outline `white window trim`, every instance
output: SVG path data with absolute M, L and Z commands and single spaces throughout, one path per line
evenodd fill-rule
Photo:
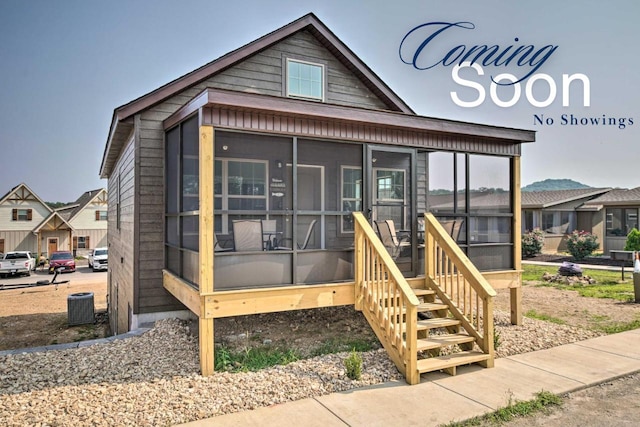
M 229 216 L 234 211 L 229 212 L 229 198 L 230 199 L 238 198 L 247 199 L 265 199 L 265 210 L 268 211 L 270 198 L 269 195 L 269 184 L 270 180 L 269 175 L 269 160 L 263 160 L 236 158 L 224 158 L 216 158 L 215 160 L 221 162 L 222 194 L 214 194 L 214 198 L 218 198 L 222 200 L 221 206 L 221 210 L 229 213 L 220 214 L 222 223 L 222 229 L 218 234 L 229 234 L 230 232 L 228 225 Z M 248 163 L 261 163 L 265 165 L 265 192 L 264 196 L 260 196 L 248 195 L 244 196 L 238 195 L 229 195 L 228 188 L 228 161 L 232 161 Z
M 340 171 L 340 210 L 343 210 L 344 201 L 349 201 L 360 202 L 360 206 L 362 207 L 363 199 L 364 183 L 363 176 L 363 171 L 362 167 L 358 166 L 342 165 Z M 360 187 L 360 198 L 349 198 L 344 196 L 344 173 L 345 169 L 355 170 L 359 170 L 361 172 Z M 353 234 L 356 230 L 344 230 L 344 222 L 341 218 L 340 225 L 340 232 L 343 234 Z
M 299 59 L 291 58 L 286 58 L 285 65 L 285 73 L 286 95 L 287 97 L 303 99 L 315 100 L 325 102 L 326 84 L 326 69 L 325 64 L 308 61 Z M 291 93 L 290 88 L 289 81 L 289 64 L 292 62 L 320 67 L 321 71 L 321 97 L 316 97 L 308 95 Z
M 399 203 L 402 208 L 403 216 L 402 220 L 405 225 L 407 221 L 407 213 L 405 208 L 403 207 L 407 205 L 407 172 L 405 169 L 401 169 L 387 168 L 382 167 L 380 168 L 373 168 L 372 172 L 373 176 L 372 184 L 373 188 L 372 194 L 373 204 L 376 205 L 381 202 L 384 203 Z M 378 198 L 377 193 L 377 172 L 379 171 L 402 172 L 403 176 L 403 198 L 401 201 L 397 199 L 390 199 Z M 378 220 L 377 216 L 374 220 Z

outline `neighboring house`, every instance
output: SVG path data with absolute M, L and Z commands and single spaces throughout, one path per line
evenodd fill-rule
M 600 242 L 603 242 L 603 250 L 606 255 L 612 250 L 623 250 L 626 242 L 626 235 L 634 228 L 638 228 L 638 217 L 640 206 L 640 186 L 632 189 L 614 189 L 594 199 L 587 202 L 582 206 L 577 209 L 579 214 L 587 218 L 587 222 L 591 224 L 591 229 L 593 233 L 598 235 Z
M 83 193 L 75 202 L 69 205 L 56 209 L 56 213 L 60 215 L 72 228 L 72 249 L 75 256 L 84 256 L 88 255 L 91 249 L 98 247 L 107 247 L 107 231 L 108 219 L 107 214 L 108 210 L 107 203 L 107 193 L 106 189 L 98 189 Z
M 50 253 L 60 250 L 74 250 L 79 249 L 78 255 L 83 255 L 87 249 L 106 245 L 106 233 L 107 229 L 106 210 L 107 193 L 105 189 L 91 191 L 84 194 L 74 204 L 53 210 L 29 188 L 26 184 L 22 183 L 10 190 L 0 201 L 0 252 L 4 252 L 16 250 L 27 250 L 37 254 L 44 253 L 47 258 Z
M 34 253 L 47 252 L 47 242 L 51 239 L 56 244 L 60 238 L 70 235 L 70 228 L 63 219 L 55 215 L 53 210 L 25 184 L 21 183 L 13 188 L 0 199 L 0 252 L 6 252 L 18 250 L 29 251 Z M 46 220 L 53 216 L 52 222 Z
M 393 219 L 395 228 L 407 232 L 412 244 L 396 263 L 406 278 L 424 278 L 425 260 L 434 261 L 421 244 L 420 220 L 431 208 L 430 191 L 437 188 L 446 188 L 454 202 L 435 213 L 441 219 L 453 217 L 465 223 L 482 222 L 487 231 L 480 241 L 458 240 L 461 248 L 494 286 L 512 288 L 512 297 L 520 298 L 520 144 L 535 141 L 535 132 L 418 116 L 313 14 L 309 14 L 204 66 L 114 110 L 100 171 L 101 177 L 109 180 L 108 240 L 111 262 L 109 266 L 109 316 L 113 333 L 121 333 L 166 316 L 199 316 L 201 366 L 204 374 L 213 370 L 213 321 L 220 317 L 330 306 L 357 304 L 354 270 L 359 271 L 364 258 L 354 255 L 354 211 L 365 212 L 373 220 Z M 505 189 L 506 204 L 478 211 L 468 190 L 481 183 Z M 265 220 L 258 242 L 248 242 L 259 233 L 238 220 Z M 519 303 L 513 303 L 513 312 L 519 312 Z
M 593 199 L 606 194 L 611 188 L 585 188 L 578 189 L 531 192 L 522 192 L 522 232 L 528 231 L 538 228 L 545 232 L 543 252 L 550 253 L 555 253 L 567 250 L 567 236 L 575 230 L 582 230 L 596 233 L 599 242 L 603 241 L 601 232 L 594 226 L 592 217 L 590 213 L 578 209 Z

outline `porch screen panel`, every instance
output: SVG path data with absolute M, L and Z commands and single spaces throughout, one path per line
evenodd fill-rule
M 451 224 L 455 221 L 454 238 L 469 257 L 481 270 L 496 270 L 513 268 L 513 235 L 512 224 L 513 220 L 511 160 L 507 157 L 440 152 L 431 152 L 428 161 L 429 190 L 427 194 L 428 209 L 444 224 Z
M 293 219 L 293 190 L 291 172 L 293 161 L 293 138 L 265 135 L 223 131 L 215 131 L 214 197 L 216 250 L 215 273 L 216 289 L 232 289 L 288 285 L 292 284 L 292 252 L 280 247 L 286 247 L 283 237 L 291 234 Z M 245 230 L 262 232 L 257 238 L 262 244 L 255 244 L 256 235 L 244 240 Z M 260 225 L 255 228 L 255 222 L 243 227 L 241 223 L 236 223 L 234 240 L 234 222 L 243 220 L 257 221 Z M 251 240 L 251 244 L 243 244 Z
M 195 115 L 166 132 L 165 143 L 165 190 L 166 194 L 165 211 L 165 267 L 177 275 L 196 285 L 198 284 L 198 275 L 193 273 L 193 266 L 198 265 L 199 259 L 198 255 L 199 193 L 199 142 L 198 119 Z
M 353 279 L 352 273 L 354 228 L 352 215 L 353 211 L 362 211 L 363 195 L 362 163 L 363 155 L 363 147 L 358 144 L 349 144 L 318 140 L 299 139 L 297 146 L 297 190 L 295 206 L 297 220 L 294 239 L 297 253 L 294 279 L 297 284 L 323 283 Z
M 510 158 L 482 155 L 468 155 L 468 192 L 469 208 L 468 241 L 469 247 L 468 254 L 471 260 L 483 270 L 499 270 L 513 268 L 513 239 L 515 234 L 512 229 L 512 223 L 513 219 L 511 163 Z

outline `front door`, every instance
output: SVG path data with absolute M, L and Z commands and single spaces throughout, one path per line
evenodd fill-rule
M 48 257 L 50 257 L 52 253 L 57 251 L 58 249 L 58 238 L 48 238 L 47 246 L 48 248 Z
M 399 268 L 407 276 L 413 275 L 416 261 L 417 228 L 415 206 L 415 185 L 415 150 L 411 149 L 369 146 L 367 151 L 368 179 L 367 198 L 368 210 L 373 227 L 377 231 L 375 221 L 388 221 L 395 233 L 394 245 L 398 246 L 392 251 Z

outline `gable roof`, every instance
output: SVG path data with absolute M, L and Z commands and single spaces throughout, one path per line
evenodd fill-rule
M 534 208 L 542 209 L 586 198 L 595 197 L 611 191 L 611 188 L 586 188 L 582 189 L 557 190 L 547 191 L 528 192 L 526 191 L 521 192 L 521 204 L 522 208 L 536 209 Z
M 366 87 L 370 90 L 388 106 L 389 110 L 411 114 L 415 114 L 413 110 L 396 94 L 325 25 L 312 12 L 302 17 L 207 64 L 183 76 L 178 78 L 151 92 L 115 109 L 113 115 L 108 137 L 100 169 L 100 176 L 105 178 L 109 172 L 111 167 L 109 154 L 112 149 L 118 152 L 124 143 L 123 139 L 127 137 L 133 127 L 131 121 L 133 115 L 151 107 L 188 88 L 195 85 L 220 72 L 235 65 L 253 55 L 266 49 L 300 31 L 307 30 L 312 34 L 348 69 L 361 80 Z
M 73 203 L 69 205 L 58 208 L 56 211 L 59 215 L 67 221 L 70 221 L 76 216 L 88 205 L 92 202 L 101 194 L 107 191 L 103 188 L 85 192 Z
M 66 219 L 56 211 L 54 211 L 32 230 L 33 233 L 39 233 L 43 227 L 53 221 L 53 229 L 57 230 L 62 229 L 60 225 L 65 225 L 68 229 L 72 230 L 74 229 L 69 223 L 67 219 Z M 56 218 L 60 220 L 56 223 Z
M 20 190 L 25 190 L 29 192 L 33 197 L 37 201 L 45 207 L 51 212 L 54 211 L 32 190 L 24 183 L 20 183 L 7 192 L 0 200 L 0 204 L 4 203 L 7 200 L 13 195 L 17 195 Z
M 640 187 L 629 189 L 614 189 L 604 194 L 599 197 L 595 198 L 584 204 L 581 210 L 599 210 L 606 206 L 636 206 L 640 205 Z

